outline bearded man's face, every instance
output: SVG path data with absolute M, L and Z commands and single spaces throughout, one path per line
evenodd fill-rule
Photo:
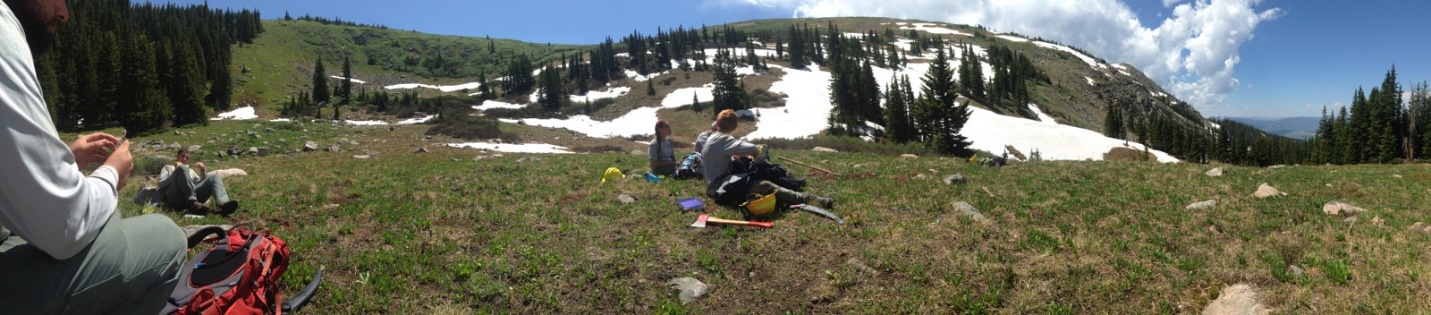
M 64 0 L 8 0 L 4 2 L 12 9 L 23 28 L 33 56 L 37 57 L 52 47 L 55 40 L 55 35 L 60 25 L 69 20 L 69 14 Z

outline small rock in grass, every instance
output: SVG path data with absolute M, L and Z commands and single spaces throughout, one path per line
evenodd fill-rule
M 689 277 L 683 277 L 669 280 L 667 284 L 670 288 L 680 291 L 679 296 L 683 304 L 688 304 L 704 296 L 708 293 L 709 289 L 707 285 L 696 279 Z
M 1207 176 L 1216 177 L 1222 176 L 1224 173 L 1223 169 L 1219 167 L 1220 168 L 1215 168 L 1210 170 L 1205 173 Z
M 823 152 L 838 152 L 837 150 L 830 148 L 822 147 L 818 146 L 814 148 L 813 147 L 812 151 Z
M 1364 212 L 1367 210 L 1336 200 L 1325 203 L 1322 209 L 1324 213 L 1331 215 L 1353 215 L 1356 213 Z
M 853 257 L 847 260 L 846 264 L 851 266 L 863 272 L 876 275 L 879 274 L 879 271 L 871 267 L 866 264 L 861 260 Z
M 968 180 L 966 176 L 962 173 L 958 173 L 951 175 L 944 177 L 944 182 L 949 185 L 960 185 L 967 184 Z
M 1271 310 L 1257 301 L 1257 293 L 1254 288 L 1246 284 L 1236 284 L 1222 289 L 1217 299 L 1213 301 L 1203 309 L 1202 314 L 1207 315 L 1221 315 L 1225 314 L 1229 315 L 1236 314 L 1260 315 L 1270 313 Z
M 1281 192 L 1275 188 L 1271 186 L 1266 183 L 1261 183 L 1258 188 L 1254 195 L 1255 197 L 1259 198 L 1263 198 L 1280 196 L 1284 196 L 1287 194 L 1285 192 Z
M 632 203 L 636 201 L 635 198 L 629 195 L 625 194 L 617 195 L 617 199 L 621 202 L 627 204 Z
M 954 202 L 953 207 L 956 213 L 968 216 L 972 219 L 979 222 L 984 223 L 991 223 L 989 219 L 984 216 L 974 207 L 970 204 L 964 201 Z
M 1210 209 L 1216 206 L 1217 200 L 1209 200 L 1197 202 L 1191 204 L 1185 207 L 1185 210 L 1203 210 Z
M 1419 233 L 1428 233 L 1428 229 L 1431 229 L 1431 225 L 1427 225 L 1426 223 L 1422 222 L 1416 222 L 1408 228 L 1408 231 Z

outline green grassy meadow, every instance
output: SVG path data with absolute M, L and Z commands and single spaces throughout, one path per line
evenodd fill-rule
M 953 158 L 777 150 L 773 154 L 844 173 L 834 177 L 788 163 L 786 167 L 810 180 L 809 192 L 838 199 L 834 211 L 848 221 L 843 226 L 809 213 L 785 212 L 770 218 L 775 228 L 689 227 L 697 215 L 679 211 L 676 199 L 704 196 L 702 182 L 629 180 L 600 184 L 601 172 L 610 165 L 631 170 L 645 166 L 645 156 L 615 153 L 555 155 L 481 152 L 438 145 L 455 140 L 421 135 L 427 126 L 353 127 L 319 123 L 225 122 L 132 140 L 141 145 L 155 139 L 205 147 L 195 158 L 213 169 L 242 168 L 250 175 L 225 178 L 231 196 L 243 205 L 235 216 L 190 219 L 168 212 L 179 225 L 253 223 L 265 226 L 292 246 L 295 257 L 282 285 L 285 293 L 297 292 L 316 268 L 325 267 L 323 286 L 304 314 L 620 313 L 1101 314 L 1197 314 L 1227 286 L 1244 282 L 1258 289 L 1260 302 L 1283 314 L 1414 313 L 1431 309 L 1431 281 L 1426 254 L 1431 236 L 1406 229 L 1417 221 L 1431 221 L 1431 170 L 1425 164 L 1256 168 L 1215 165 L 1120 162 L 1033 162 L 988 169 Z M 684 306 L 666 281 L 691 276 L 711 286 L 708 295 Z M 1370 210 L 1353 221 L 1321 213 L 1322 204 L 1337 199 Z M 231 145 L 277 147 L 273 155 L 220 158 L 215 152 Z M 952 202 L 967 201 L 992 221 L 985 225 L 953 212 Z M 1264 181 L 1289 195 L 1259 200 L 1251 195 Z M 296 152 L 307 139 L 326 147 L 341 142 L 342 152 Z M 722 218 L 741 219 L 737 210 L 708 205 L 707 212 Z M 947 185 L 941 179 L 956 172 L 968 175 L 968 185 Z M 1217 199 L 1213 210 L 1183 210 L 1189 203 Z M 147 211 L 132 203 L 120 203 L 126 217 Z M 127 201 L 140 187 L 136 179 L 121 193 Z M 137 151 L 140 161 L 171 149 Z M 1212 167 L 1224 167 L 1225 177 L 1204 176 Z M 632 204 L 617 201 L 621 194 L 634 196 Z

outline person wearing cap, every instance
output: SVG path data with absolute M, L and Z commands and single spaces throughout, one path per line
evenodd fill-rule
M 669 176 L 675 173 L 679 163 L 676 161 L 673 147 L 669 138 L 672 132 L 671 127 L 668 122 L 662 120 L 658 120 L 655 126 L 655 139 L 653 139 L 648 149 L 650 172 L 657 175 L 664 176 Z
M 703 165 L 708 196 L 720 202 L 724 202 L 734 204 L 733 200 L 743 198 L 749 194 L 769 195 L 774 194 L 777 200 L 786 204 L 806 204 L 817 205 L 827 209 L 833 209 L 834 199 L 796 191 L 778 185 L 771 181 L 749 178 L 749 174 L 739 173 L 733 174 L 728 172 L 732 156 L 752 155 L 756 157 L 757 161 L 764 161 L 768 156 L 766 149 L 762 146 L 741 140 L 731 134 L 738 126 L 737 116 L 735 112 L 727 109 L 717 115 L 717 131 L 708 137 L 701 155 L 705 157 Z

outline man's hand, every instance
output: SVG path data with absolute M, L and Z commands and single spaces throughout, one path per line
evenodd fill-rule
M 113 152 L 109 154 L 108 158 L 104 160 L 104 165 L 110 166 L 114 168 L 118 175 L 118 181 L 116 184 L 116 191 L 123 190 L 134 167 L 131 153 L 129 149 L 129 141 L 124 141 L 113 148 Z
M 101 164 L 106 162 L 107 157 L 111 155 L 119 139 L 111 135 L 104 133 L 96 133 L 81 136 L 68 146 L 74 156 L 79 167 L 83 170 L 91 169 Z
M 197 170 L 201 174 L 206 173 L 206 166 L 201 162 L 196 162 L 193 166 L 193 168 Z

